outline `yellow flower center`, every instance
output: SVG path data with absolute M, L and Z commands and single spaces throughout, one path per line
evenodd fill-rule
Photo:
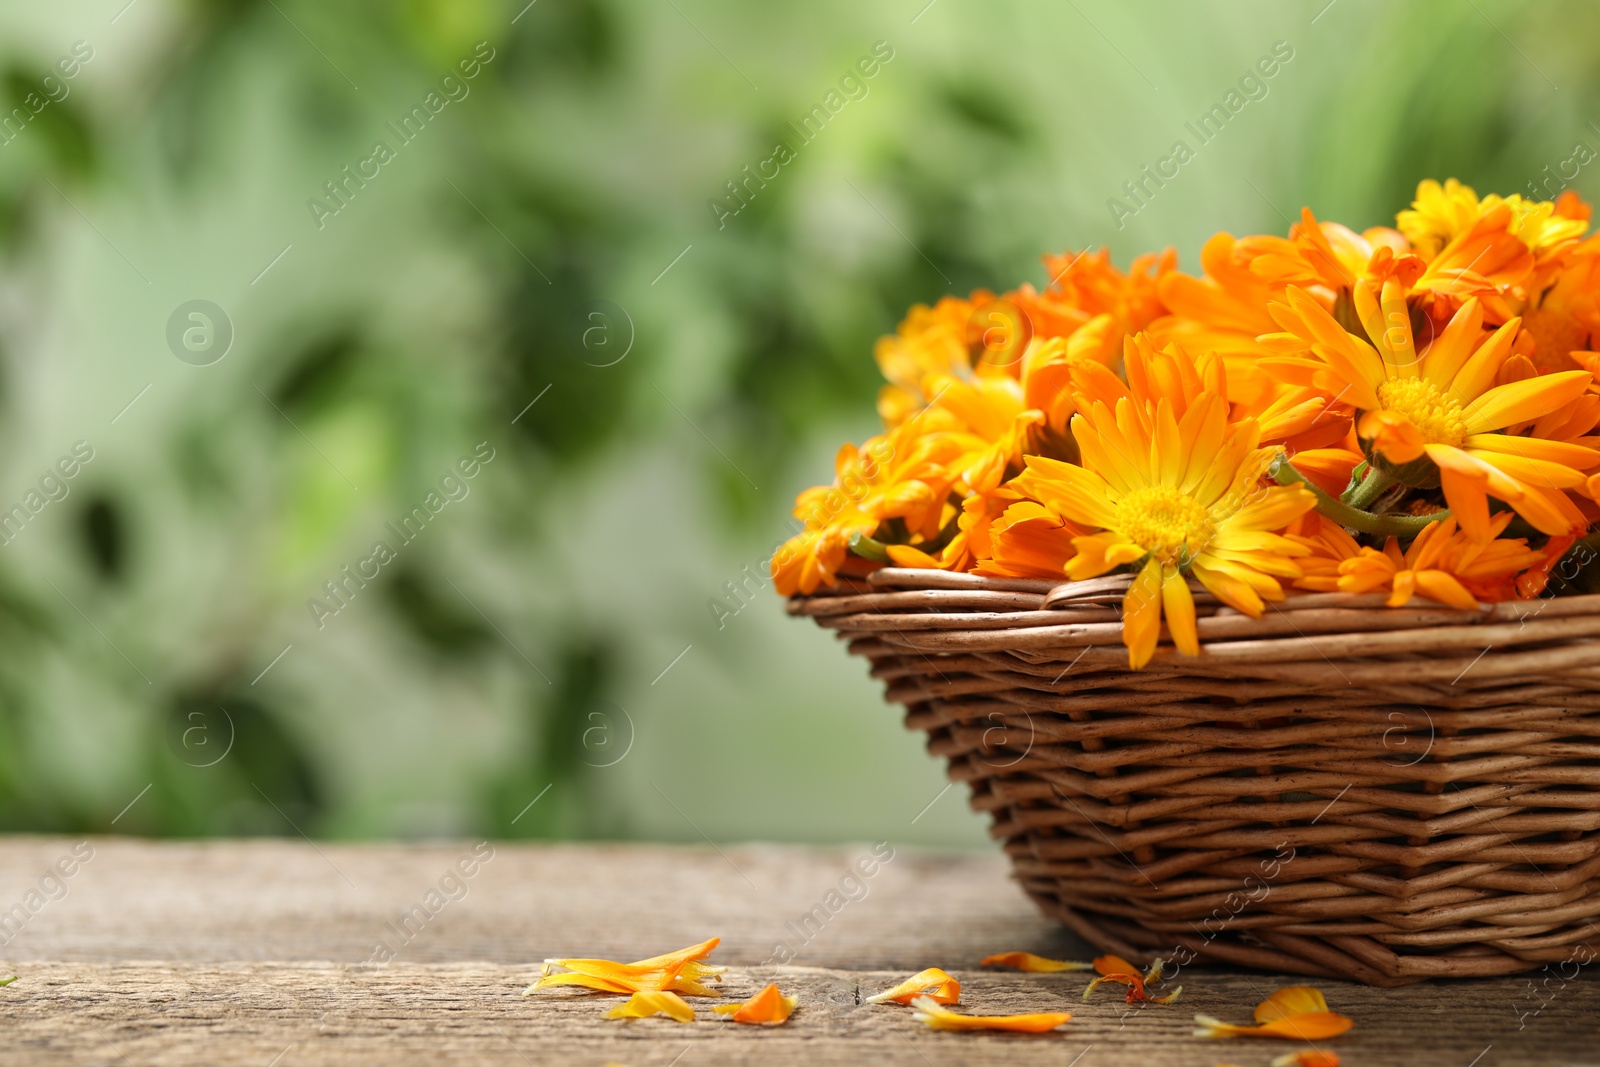
M 1207 508 L 1176 488 L 1155 486 L 1136 489 L 1123 498 L 1117 506 L 1117 528 L 1132 541 L 1164 563 L 1185 563 L 1204 550 L 1215 532 Z
M 1459 446 L 1467 435 L 1462 406 L 1457 400 L 1423 377 L 1392 379 L 1381 384 L 1376 391 L 1384 409 L 1404 416 L 1417 428 L 1426 442 Z

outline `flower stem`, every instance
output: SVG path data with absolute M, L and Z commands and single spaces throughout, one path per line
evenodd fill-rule
M 1413 537 L 1434 522 L 1449 516 L 1448 509 L 1420 516 L 1400 515 L 1373 515 L 1327 494 L 1292 466 L 1285 453 L 1279 451 L 1267 472 L 1268 476 L 1280 485 L 1303 484 L 1317 499 L 1317 509 L 1320 513 L 1346 527 L 1364 533 L 1405 538 Z M 1385 477 L 1379 472 L 1374 471 L 1358 490 L 1365 489 L 1368 483 Z M 1380 488 L 1372 496 L 1382 492 Z
M 1343 502 L 1356 509 L 1363 510 L 1367 508 L 1395 483 L 1394 479 L 1373 465 L 1369 470 L 1365 479 L 1352 489 L 1342 498 Z
M 868 536 L 858 533 L 850 537 L 849 546 L 850 551 L 860 557 L 870 560 L 884 563 L 891 562 L 883 544 Z

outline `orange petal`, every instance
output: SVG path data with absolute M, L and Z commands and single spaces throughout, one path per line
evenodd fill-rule
M 1011 952 L 986 957 L 981 962 L 981 966 L 992 966 L 1003 967 L 1030 973 L 1047 973 L 1086 970 L 1093 966 L 1088 963 L 1052 959 L 1025 952 Z
M 713 1006 L 713 1011 L 719 1014 L 731 1015 L 734 1022 L 757 1025 L 776 1025 L 784 1023 L 793 1012 L 798 1002 L 797 997 L 783 995 L 776 984 L 769 984 L 744 1003 Z
M 1120 956 L 1110 954 L 1097 957 L 1093 960 L 1093 967 L 1100 975 L 1121 974 L 1137 974 L 1141 973 L 1140 969 L 1130 962 Z
M 1041 1013 L 998 1016 L 971 1016 L 949 1010 L 930 997 L 918 997 L 911 1004 L 916 1010 L 913 1017 L 933 1029 L 958 1031 L 979 1030 L 997 1030 L 1030 1033 L 1045 1033 L 1055 1030 L 1071 1019 L 1070 1013 Z
M 1314 1041 L 1337 1036 L 1346 1032 L 1354 1026 L 1354 1021 L 1345 1016 L 1330 1012 L 1314 1012 L 1288 1016 L 1275 1020 L 1256 1029 L 1259 1036 L 1268 1036 L 1301 1041 Z
M 1423 454 L 1424 438 L 1416 426 L 1405 416 L 1385 410 L 1373 410 L 1362 416 L 1358 424 L 1358 436 L 1372 442 L 1372 448 L 1393 463 L 1400 464 L 1412 462 Z
M 1254 1017 L 1257 1023 L 1267 1023 L 1286 1016 L 1329 1011 L 1326 1000 L 1321 991 L 1315 987 L 1305 986 L 1292 986 L 1279 989 L 1256 1007 Z
M 1213 1017 L 1196 1014 L 1195 1020 L 1199 1027 L 1193 1032 L 1196 1037 L 1256 1036 L 1306 1041 L 1315 1041 L 1343 1034 L 1355 1025 L 1352 1019 L 1329 1011 L 1323 994 L 1315 987 L 1293 986 L 1280 989 L 1258 1005 L 1254 1013 L 1258 1026 L 1241 1026 L 1227 1023 Z
M 633 994 L 626 1003 L 614 1008 L 605 1014 L 605 1018 L 618 1019 L 645 1018 L 659 1014 L 667 1016 L 679 1022 L 692 1022 L 695 1017 L 694 1009 L 675 993 L 667 991 L 641 991 Z
M 886 991 L 866 999 L 868 1003 L 894 1002 L 901 1004 L 910 1004 L 915 998 L 924 997 L 940 1004 L 953 1004 L 959 1001 L 960 985 L 956 979 L 940 968 L 928 968 Z
M 1335 1053 L 1316 1050 L 1304 1050 L 1275 1058 L 1269 1067 L 1340 1067 L 1340 1057 Z

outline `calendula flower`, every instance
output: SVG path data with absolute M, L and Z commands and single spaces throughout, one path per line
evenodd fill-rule
M 1032 500 L 1020 500 L 1009 505 L 1000 517 L 992 521 L 987 532 L 988 545 L 986 555 L 977 559 L 973 567 L 974 573 L 996 577 L 1010 577 L 1060 579 L 1065 576 L 1065 565 L 1076 552 L 1072 539 L 1090 532 L 1087 528 L 1068 520 L 1045 505 Z
M 878 400 L 887 433 L 839 451 L 834 483 L 802 492 L 794 512 L 805 528 L 772 557 L 773 584 L 783 595 L 805 594 L 884 564 L 1006 578 L 1087 580 L 1119 569 L 1133 578 L 1123 601 L 1123 637 L 1134 669 L 1149 662 L 1165 630 L 1180 654 L 1199 653 L 1193 582 L 1233 609 L 1256 616 L 1290 584 L 1309 591 L 1380 590 L 1395 604 L 1421 594 L 1461 606 L 1540 593 L 1572 545 L 1600 519 L 1600 236 L 1586 238 L 1591 209 L 1569 190 L 1554 201 L 1486 195 L 1454 181 L 1422 183 L 1397 225 L 1356 232 L 1304 210 L 1285 236 L 1216 234 L 1203 247 L 1199 277 L 1179 273 L 1171 250 L 1117 270 L 1107 251 L 1045 258 L 1050 283 L 918 304 L 874 353 L 888 383 Z M 1520 540 L 1502 536 L 1514 520 L 1541 536 Z M 1496 518 L 1489 499 L 1508 505 L 1514 518 Z
M 1257 1026 L 1244 1026 L 1229 1024 L 1209 1016 L 1196 1014 L 1194 1036 L 1212 1038 L 1239 1036 L 1269 1037 L 1303 1041 L 1316 1041 L 1344 1034 L 1354 1026 L 1354 1021 L 1345 1016 L 1331 1012 L 1321 991 L 1313 987 L 1294 986 L 1280 989 L 1258 1005 L 1254 1014 Z
M 1110 262 L 1110 250 L 1103 248 L 1098 251 L 1045 256 L 1042 262 L 1051 281 L 1042 294 L 1026 283 L 1008 297 L 1025 312 L 1038 339 L 1069 338 L 1079 343 L 1079 352 L 1108 365 L 1118 357 L 1123 337 L 1141 331 L 1167 311 L 1159 295 L 1160 280 L 1174 269 L 1177 260 L 1176 251 L 1170 248 L 1159 254 L 1136 256 L 1125 274 Z
M 1431 179 L 1420 181 L 1412 207 L 1397 214 L 1397 225 L 1420 255 L 1431 261 L 1441 257 L 1452 241 L 1469 232 L 1485 217 L 1505 205 L 1510 217 L 1506 230 L 1536 256 L 1548 256 L 1570 246 L 1582 237 L 1587 228 L 1587 214 L 1571 215 L 1555 202 L 1527 200 L 1517 193 L 1503 198 L 1495 194 L 1479 199 L 1473 189 L 1452 178 L 1443 184 Z
M 887 383 L 880 392 L 878 408 L 886 426 L 895 428 L 922 408 L 928 400 L 921 387 L 926 375 L 937 373 L 971 375 L 974 363 L 974 313 L 978 307 L 994 300 L 994 294 L 981 289 L 968 298 L 946 296 L 931 307 L 919 303 L 910 310 L 894 334 L 879 338 L 873 354 Z
M 1302 208 L 1301 221 L 1290 228 L 1289 238 L 1259 237 L 1240 242 L 1244 254 L 1254 254 L 1248 265 L 1253 273 L 1267 281 L 1275 293 L 1291 283 L 1308 289 L 1319 287 L 1335 298 L 1346 297 L 1357 281 L 1364 280 L 1379 286 L 1393 276 L 1411 285 L 1427 267 L 1401 232 L 1385 227 L 1374 227 L 1359 235 L 1337 223 L 1318 221 L 1309 208 Z
M 917 997 L 911 1004 L 915 1010 L 913 1018 L 936 1030 L 962 1031 L 979 1030 L 990 1030 L 1032 1033 L 1046 1033 L 1057 1029 L 1071 1020 L 1071 1014 L 1066 1012 L 1021 1014 L 998 1016 L 974 1016 L 962 1014 L 941 1006 L 938 1001 L 930 997 Z
M 787 1021 L 799 1002 L 797 997 L 783 995 L 776 984 L 769 984 L 750 999 L 740 1004 L 717 1005 L 713 1007 L 713 1012 L 731 1016 L 733 1022 L 754 1025 L 780 1025 Z
M 1178 986 L 1169 993 L 1158 997 L 1149 995 L 1148 987 L 1159 982 L 1162 975 L 1163 961 L 1157 959 L 1142 975 L 1135 965 L 1114 954 L 1095 958 L 1093 966 L 1100 976 L 1092 981 L 1083 993 L 1083 999 L 1087 1000 L 1097 987 L 1108 982 L 1126 985 L 1126 1003 L 1131 1004 L 1147 1001 L 1155 1003 L 1169 1004 L 1177 1000 L 1184 987 Z
M 1203 277 L 1196 278 L 1175 270 L 1163 276 L 1159 284 L 1160 299 L 1174 313 L 1153 322 L 1147 332 L 1158 346 L 1174 343 L 1191 352 L 1216 352 L 1227 364 L 1232 382 L 1230 398 L 1251 407 L 1261 407 L 1277 392 L 1271 378 L 1257 372 L 1256 361 L 1267 353 L 1255 338 L 1274 329 L 1265 307 L 1282 289 L 1250 270 L 1254 256 L 1230 234 L 1218 233 L 1208 240 L 1200 252 Z
M 1550 373 L 1579 367 L 1594 372 L 1600 355 L 1593 351 L 1595 337 L 1600 334 L 1600 235 L 1583 241 L 1551 269 L 1547 283 L 1533 289 L 1519 309 L 1523 319 L 1523 327 L 1518 339 L 1517 351 L 1529 358 L 1538 374 Z M 1573 204 L 1571 210 L 1580 212 L 1587 223 L 1587 205 Z
M 1266 601 L 1283 599 L 1283 590 L 1277 579 L 1299 577 L 1293 558 L 1308 551 L 1276 533 L 1316 504 L 1304 485 L 1261 487 L 1261 476 L 1273 455 L 1257 448 L 1260 430 L 1252 419 L 1229 426 L 1224 398 L 1203 393 L 1179 422 L 1165 397 L 1157 403 L 1148 428 L 1139 424 L 1133 396 L 1120 400 L 1114 413 L 1100 402 L 1075 417 L 1072 428 L 1083 455 L 1083 467 L 1029 456 L 1026 471 L 1010 485 L 1069 521 L 1102 531 L 1072 538 L 1076 553 L 1065 565 L 1066 576 L 1078 580 L 1096 577 L 1123 565 L 1136 564 L 1136 576 L 1123 602 L 1123 637 L 1134 670 L 1144 666 L 1155 652 L 1163 613 L 1176 648 L 1189 656 L 1199 653 L 1193 598 L 1184 575 L 1192 575 L 1227 605 L 1259 617 Z
M 1503 512 L 1490 521 L 1493 540 L 1483 544 L 1458 531 L 1453 517 L 1428 525 L 1402 554 L 1394 537 L 1387 539 L 1383 551 L 1362 547 L 1356 555 L 1339 563 L 1338 590 L 1360 594 L 1377 590 L 1391 593 L 1386 603 L 1393 608 L 1405 605 L 1415 594 L 1470 611 L 1479 608 L 1479 600 L 1502 601 L 1517 597 L 1516 579 L 1520 573 L 1546 562 L 1544 553 L 1529 548 L 1525 539 L 1504 539 L 1499 537 L 1511 520 L 1511 513 Z
M 927 539 L 937 535 L 953 475 L 947 465 L 964 451 L 965 444 L 950 433 L 922 433 L 918 420 L 912 420 L 883 436 L 871 438 L 862 449 L 847 443 L 836 456 L 836 483 L 801 492 L 793 514 L 806 523 L 806 529 L 779 549 L 772 558 L 772 576 L 780 595 L 814 592 L 819 585 L 830 584 L 843 562 L 853 537 L 871 537 L 883 522 L 898 518 L 915 534 Z
M 885 991 L 867 998 L 866 1003 L 880 1003 L 891 1002 L 908 1005 L 914 999 L 920 997 L 942 1004 L 953 1004 L 959 1001 L 960 985 L 955 978 L 940 968 L 935 967 L 926 969 Z
M 959 492 L 981 491 L 996 488 L 1004 478 L 1007 467 L 1018 463 L 1031 428 L 1043 422 L 1044 414 L 1025 408 L 1022 384 L 1010 378 L 991 377 L 965 381 L 951 376 L 931 375 L 925 387 L 933 398 L 931 405 L 954 419 L 954 427 L 946 419 L 934 422 L 960 449 L 946 462 L 952 475 L 948 482 Z
M 717 945 L 721 939 L 715 938 L 671 953 L 632 963 L 623 963 L 600 959 L 567 958 L 546 960 L 539 979 L 524 991 L 524 996 L 538 989 L 559 986 L 579 986 L 603 992 L 622 993 L 665 991 L 697 996 L 719 996 L 717 992 L 701 984 L 706 978 L 720 982 L 726 967 L 707 965 L 701 962 Z
M 695 1018 L 695 1010 L 675 992 L 663 991 L 643 991 L 634 993 L 625 1004 L 618 1006 L 605 1014 L 606 1019 L 630 1019 L 645 1018 L 660 1014 L 679 1022 L 692 1022 Z
M 1304 573 L 1292 583 L 1299 589 L 1322 592 L 1334 592 L 1339 590 L 1341 564 L 1360 555 L 1362 547 L 1343 527 L 1313 511 L 1300 518 L 1286 530 L 1286 536 L 1292 541 L 1308 549 L 1310 554 L 1297 558 L 1296 563 Z
M 1587 524 L 1564 491 L 1584 484 L 1583 471 L 1600 463 L 1600 453 L 1576 444 L 1523 437 L 1498 431 L 1548 415 L 1584 394 L 1590 380 L 1588 372 L 1576 370 L 1495 385 L 1497 376 L 1510 355 L 1519 320 L 1511 319 L 1486 340 L 1481 338 L 1482 308 L 1470 298 L 1421 356 L 1416 353 L 1405 290 L 1391 279 L 1377 295 L 1362 282 L 1354 288 L 1354 308 L 1370 341 L 1347 332 L 1318 301 L 1294 286 L 1286 289 L 1287 303 L 1272 303 L 1272 313 L 1285 332 L 1262 337 L 1288 354 L 1263 361 L 1264 366 L 1289 380 L 1317 387 L 1349 401 L 1363 412 L 1356 429 L 1373 457 L 1381 485 L 1441 483 L 1446 501 L 1464 529 L 1481 541 L 1489 540 L 1488 495 L 1507 502 L 1540 532 L 1560 536 Z
M 1093 964 L 1084 962 L 1059 960 L 1043 957 L 1027 952 L 1010 952 L 986 957 L 981 961 L 981 966 L 987 967 L 991 966 L 1007 968 L 1029 973 L 1052 973 L 1093 969 Z
M 1402 279 L 1418 293 L 1420 305 L 1438 321 L 1444 321 L 1466 298 L 1480 298 L 1492 323 L 1501 323 L 1516 314 L 1515 305 L 1524 300 L 1541 255 L 1560 253 L 1585 229 L 1581 223 L 1574 232 L 1564 222 L 1565 236 L 1558 230 L 1548 233 L 1540 220 L 1553 216 L 1552 205 L 1492 195 L 1479 201 L 1474 191 L 1451 178 L 1443 187 L 1430 179 L 1421 183 L 1412 210 L 1400 212 L 1397 223 L 1427 265 L 1426 271 L 1417 280 Z

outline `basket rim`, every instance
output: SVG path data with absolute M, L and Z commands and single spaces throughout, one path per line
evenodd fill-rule
M 1202 589 L 1195 596 L 1201 651 L 1196 657 L 1177 652 L 1167 632 L 1145 672 L 1223 675 L 1292 668 L 1307 671 L 1307 683 L 1353 684 L 1352 665 L 1367 674 L 1408 662 L 1408 681 L 1450 681 L 1471 667 L 1476 680 L 1508 682 L 1541 674 L 1600 671 L 1600 593 L 1497 602 L 1471 611 L 1419 597 L 1399 609 L 1386 606 L 1384 594 L 1293 592 L 1255 618 L 1227 606 Z M 1133 577 L 1119 574 L 1080 582 L 1006 578 L 924 569 L 881 567 L 864 574 L 840 575 L 834 584 L 787 600 L 788 613 L 808 617 L 853 639 L 880 642 L 922 654 L 1010 652 L 1025 656 L 1082 648 L 1085 668 L 1126 669 L 1120 601 Z

